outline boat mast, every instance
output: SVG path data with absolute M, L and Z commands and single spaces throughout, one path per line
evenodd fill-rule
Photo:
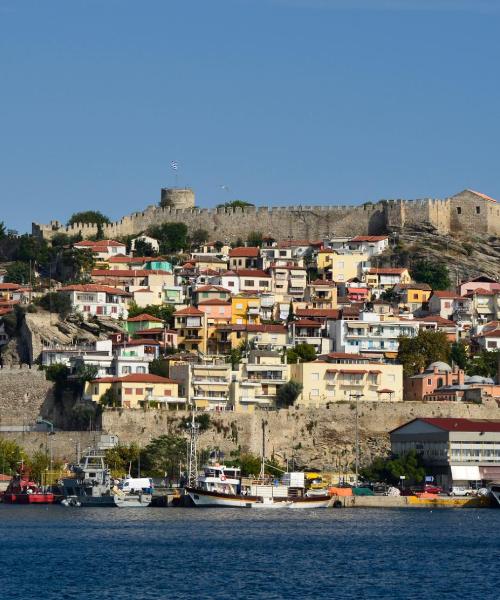
M 261 453 L 262 451 L 261 460 L 261 468 L 259 477 L 260 479 L 264 479 L 265 475 L 265 433 L 266 421 L 263 419 L 261 424 L 262 428 L 262 446 Z
M 191 413 L 191 423 L 189 424 L 190 436 L 188 462 L 188 473 L 187 475 L 189 487 L 196 487 L 198 470 L 197 457 L 197 440 L 199 432 L 199 424 L 195 420 L 195 415 L 194 410 Z

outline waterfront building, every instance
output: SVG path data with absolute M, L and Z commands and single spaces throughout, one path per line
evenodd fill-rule
M 414 449 L 426 465 L 426 473 L 435 477 L 437 483 L 447 489 L 453 485 L 470 487 L 471 485 L 500 480 L 500 421 L 458 418 L 417 418 L 390 432 L 391 450 L 394 455 L 402 455 Z
M 179 396 L 179 383 L 174 380 L 156 375 L 135 373 L 119 377 L 104 377 L 88 382 L 83 398 L 99 404 L 106 393 L 108 403 L 117 407 L 133 409 L 143 407 L 165 407 L 179 409 L 185 408 L 187 398 Z
M 355 397 L 365 401 L 391 401 L 398 402 L 403 400 L 403 378 L 401 365 L 389 364 L 374 360 L 372 357 L 359 354 L 350 354 L 334 352 L 327 355 L 321 356 L 316 361 L 299 363 L 290 365 L 290 378 L 302 384 L 303 388 L 301 393 L 295 404 L 300 406 L 317 408 L 326 405 L 331 402 L 348 401 Z

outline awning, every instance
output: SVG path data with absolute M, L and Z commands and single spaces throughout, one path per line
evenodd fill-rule
M 478 481 L 482 479 L 480 473 L 479 466 L 451 466 L 452 477 L 453 481 Z

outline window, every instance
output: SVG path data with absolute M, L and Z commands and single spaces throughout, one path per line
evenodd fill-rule
M 137 373 L 144 374 L 146 373 L 146 367 L 142 366 L 138 366 L 136 370 Z
M 164 392 L 164 396 L 169 396 L 169 398 L 172 394 L 172 391 L 169 389 L 165 389 Z
M 266 281 L 260 281 L 259 283 L 259 287 L 268 287 L 268 282 Z
M 230 287 L 234 287 L 234 282 L 230 281 L 228 283 L 227 281 L 227 286 Z
M 254 285 L 254 280 L 244 280 L 244 285 L 248 287 L 253 287 Z
M 243 304 L 241 303 L 237 303 L 236 305 L 236 309 L 243 309 Z
M 138 395 L 142 395 L 143 393 L 143 388 L 136 388 L 135 390 L 135 394 Z
M 126 374 L 131 373 L 131 367 L 129 366 L 123 366 L 122 369 L 122 373 Z
M 319 373 L 315 372 L 316 373 L 311 373 L 311 375 L 310 377 L 312 381 L 318 381 L 319 379 Z
M 462 211 L 461 207 L 457 207 L 457 213 L 459 216 L 462 212 Z
M 476 214 L 480 214 L 480 206 L 476 206 Z
M 124 392 L 126 396 L 127 395 L 131 395 L 133 393 L 133 389 L 131 388 L 126 388 Z
M 427 384 L 430 385 L 432 385 L 432 379 L 430 378 L 427 379 Z
M 220 315 L 224 315 L 225 310 L 224 307 L 219 307 L 219 313 Z
M 311 396 L 319 396 L 319 389 L 313 388 L 315 389 L 311 389 Z

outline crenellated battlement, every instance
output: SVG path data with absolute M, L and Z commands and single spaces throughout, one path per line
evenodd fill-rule
M 396 199 L 384 200 L 356 205 L 319 205 L 269 206 L 198 208 L 194 207 L 194 195 L 191 190 L 177 190 L 183 194 L 169 194 L 162 190 L 163 205 L 149 205 L 143 211 L 133 212 L 112 223 L 103 225 L 102 231 L 106 239 L 140 234 L 152 226 L 167 222 L 183 222 L 191 229 L 207 229 L 211 238 L 223 241 L 232 241 L 254 231 L 280 239 L 294 238 L 303 239 L 320 239 L 326 236 L 338 235 L 379 234 L 421 224 L 430 225 L 443 234 L 463 230 L 471 233 L 500 235 L 500 209 L 495 201 L 481 194 L 467 190 L 449 198 Z M 63 225 L 57 220 L 45 225 L 33 222 L 33 234 L 48 239 L 59 233 L 86 238 L 96 235 L 98 231 L 97 224 L 83 224 Z

